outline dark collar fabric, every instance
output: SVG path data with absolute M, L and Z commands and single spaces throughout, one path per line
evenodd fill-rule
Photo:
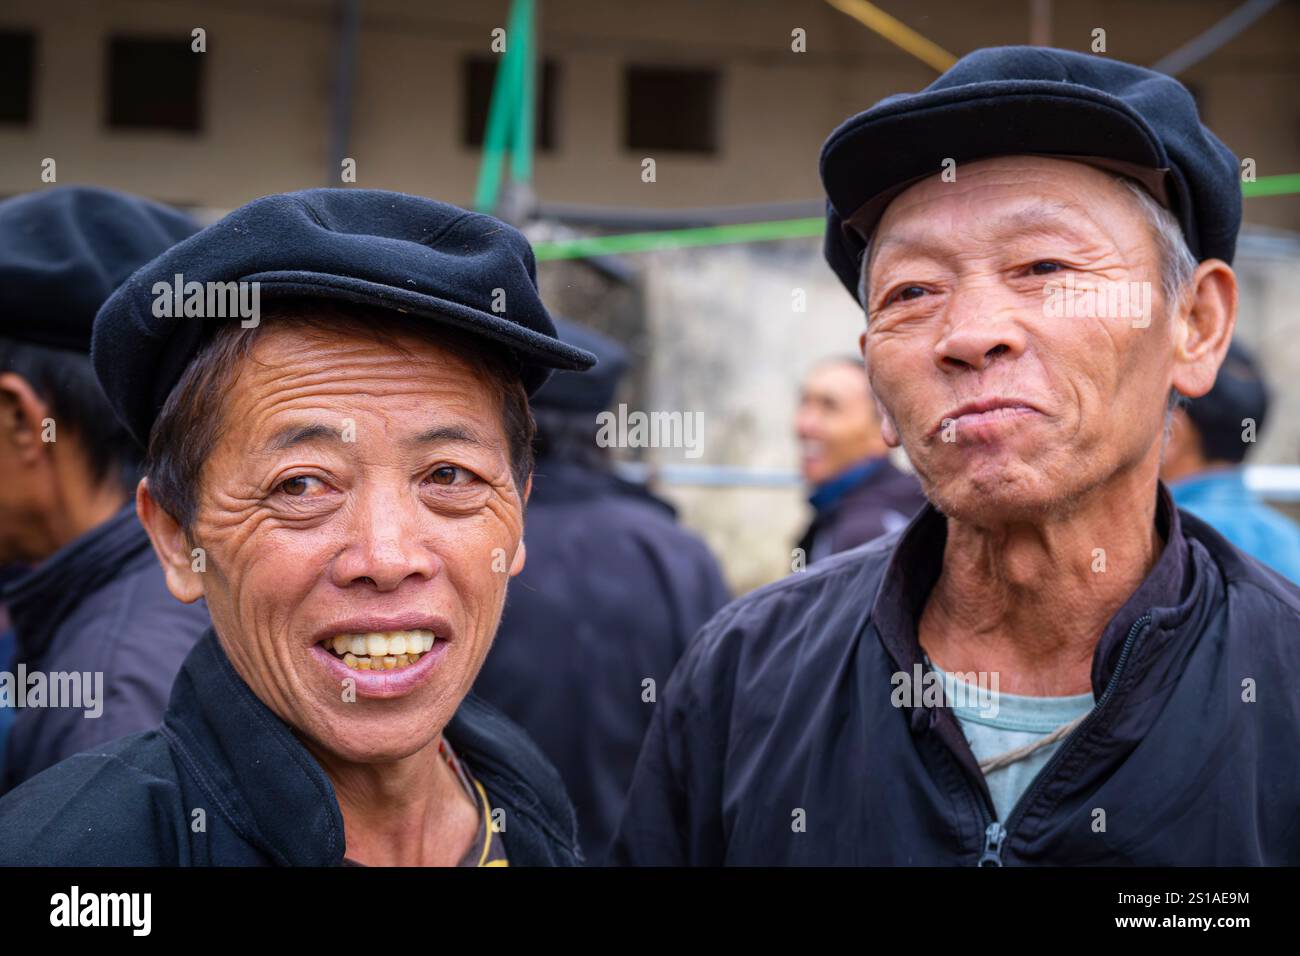
M 133 500 L 120 509 L 113 517 L 64 546 L 44 562 L 4 587 L 2 599 L 7 605 L 19 641 L 15 660 L 30 662 L 38 661 L 59 628 L 82 600 L 121 574 L 132 560 L 150 548 L 148 536 L 136 517 L 135 506 Z
M 921 659 L 918 632 L 920 617 L 930 593 L 941 572 L 946 542 L 947 519 L 929 502 L 903 532 L 887 568 L 872 611 L 872 619 L 887 649 L 898 665 L 908 671 Z M 1143 582 L 1112 617 L 1100 639 L 1093 657 L 1092 679 L 1094 696 L 1100 698 L 1131 627 L 1153 608 L 1170 608 L 1180 603 L 1190 588 L 1191 564 L 1179 514 L 1163 481 L 1157 488 L 1156 529 L 1165 542 L 1161 554 Z

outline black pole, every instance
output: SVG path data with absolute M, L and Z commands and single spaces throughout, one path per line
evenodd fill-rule
M 332 186 L 341 184 L 342 163 L 347 155 L 352 105 L 353 88 L 359 32 L 361 0 L 336 0 L 339 28 L 335 83 L 326 185 Z

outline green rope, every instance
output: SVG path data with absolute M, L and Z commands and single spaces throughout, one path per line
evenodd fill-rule
M 538 261 L 583 258 L 698 246 L 710 246 L 820 236 L 826 226 L 822 217 L 647 232 L 540 242 L 533 245 Z
M 823 235 L 826 223 L 821 216 L 797 219 L 586 237 L 569 240 L 538 241 L 534 246 L 537 261 L 573 259 L 654 251 L 670 249 L 816 237 Z M 1243 183 L 1243 195 L 1248 198 L 1300 193 L 1300 174 L 1286 174 L 1261 178 L 1255 182 Z
M 1282 195 L 1300 193 L 1300 173 L 1264 177 L 1252 182 L 1243 183 L 1243 194 L 1246 198 Z

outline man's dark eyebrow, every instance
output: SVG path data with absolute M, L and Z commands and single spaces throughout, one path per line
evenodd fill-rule
M 268 450 L 279 451 L 305 443 L 323 440 L 336 442 L 341 441 L 341 434 L 339 429 L 322 424 L 313 424 L 302 426 L 287 426 L 276 433 L 268 443 Z
M 317 423 L 308 425 L 291 425 L 280 430 L 266 443 L 270 451 L 280 451 L 305 443 L 321 441 L 336 443 L 342 440 L 341 430 L 330 426 Z M 459 425 L 446 425 L 433 427 L 415 436 L 403 440 L 403 445 L 412 446 L 452 442 L 461 442 L 484 448 L 492 447 L 491 443 L 472 430 Z
M 403 444 L 414 446 L 428 444 L 454 442 L 461 442 L 484 448 L 492 447 L 491 443 L 472 430 L 458 425 L 445 425 L 434 427 L 403 441 Z

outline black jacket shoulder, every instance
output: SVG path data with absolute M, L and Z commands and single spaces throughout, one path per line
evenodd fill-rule
M 178 768 L 161 730 L 149 730 L 123 737 L 104 746 L 69 757 L 33 777 L 0 799 L 0 866 L 86 866 L 91 865 L 154 866 L 173 864 L 180 859 L 188 828 L 181 805 Z

